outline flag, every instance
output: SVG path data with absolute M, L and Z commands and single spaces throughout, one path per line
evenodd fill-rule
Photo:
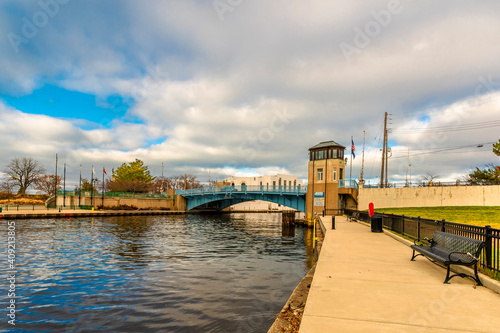
M 107 173 L 104 167 L 103 168 L 103 173 L 107 175 Z
M 352 145 L 351 148 L 352 153 L 353 157 L 354 160 L 355 158 L 355 146 L 353 140 L 351 140 Z
M 95 171 L 93 165 L 92 168 L 92 173 L 95 174 Z

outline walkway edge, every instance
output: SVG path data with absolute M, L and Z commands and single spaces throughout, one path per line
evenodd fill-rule
M 310 288 L 316 267 L 315 264 L 306 274 L 296 287 L 278 315 L 272 326 L 268 331 L 268 333 L 288 332 L 294 329 L 298 330 L 307 299 Z

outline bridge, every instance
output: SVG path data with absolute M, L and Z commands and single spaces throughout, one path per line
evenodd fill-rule
M 233 186 L 219 187 L 201 188 L 185 190 L 177 190 L 175 194 L 183 196 L 186 200 L 186 208 L 188 211 L 196 208 L 204 208 L 221 210 L 235 204 L 247 201 L 260 200 L 276 203 L 285 206 L 301 211 L 305 212 L 306 200 L 307 186 L 275 186 L 253 185 L 243 185 L 241 186 Z

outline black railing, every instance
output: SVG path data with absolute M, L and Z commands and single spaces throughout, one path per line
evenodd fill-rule
M 383 227 L 400 234 L 414 239 L 427 237 L 431 239 L 435 231 L 441 231 L 484 241 L 486 246 L 481 255 L 481 266 L 495 271 L 500 273 L 500 229 L 495 229 L 488 226 L 484 227 L 440 220 L 436 220 L 402 215 L 388 214 L 375 214 L 382 217 Z M 344 213 L 350 216 L 354 213 L 358 213 L 358 219 L 369 223 L 370 219 L 368 212 L 346 209 Z
M 323 210 L 323 216 L 330 215 L 334 215 L 332 216 L 339 215 L 343 215 L 344 213 L 344 209 L 327 209 Z

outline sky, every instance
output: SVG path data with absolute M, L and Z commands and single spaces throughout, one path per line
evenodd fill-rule
M 355 145 L 355 157 L 345 177 L 358 178 L 363 164 L 364 176 L 371 184 L 379 182 L 384 113 L 389 113 L 389 182 L 403 182 L 409 176 L 415 182 L 428 173 L 443 181 L 456 181 L 475 168 L 500 161 L 492 152 L 492 144 L 500 139 L 500 1 L 371 1 L 225 0 L 141 1 L 49 0 L 31 1 L 3 0 L 0 4 L 0 168 L 4 170 L 11 158 L 28 156 L 38 160 L 50 175 L 55 172 L 55 154 L 59 157 L 59 175 L 66 162 L 68 184 L 77 184 L 81 163 L 84 177 L 90 178 L 91 168 L 110 170 L 137 158 L 143 160 L 153 174 L 169 176 L 187 173 L 195 174 L 202 182 L 234 176 L 286 174 L 307 178 L 308 149 L 320 142 L 333 140 L 347 147 L 346 156 L 350 158 L 351 136 Z M 364 165 L 362 155 L 365 134 Z

